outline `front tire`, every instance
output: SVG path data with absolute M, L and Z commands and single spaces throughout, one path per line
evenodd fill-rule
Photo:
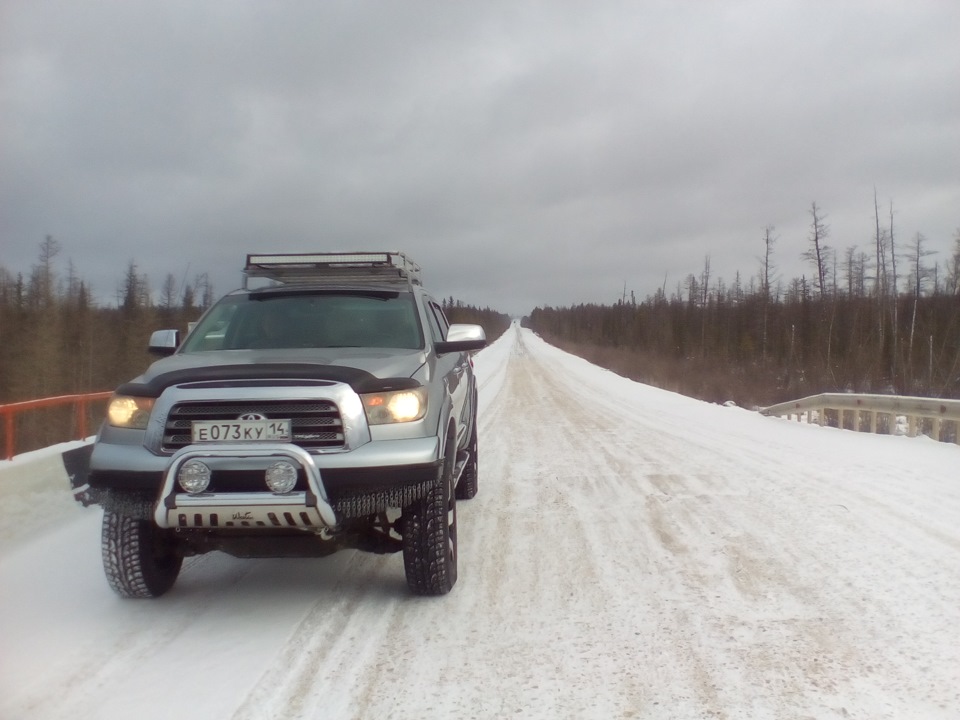
M 174 585 L 182 566 L 183 556 L 178 550 L 172 534 L 156 526 L 152 521 L 135 518 L 109 511 L 104 512 L 102 531 L 102 559 L 108 583 L 117 594 L 125 598 L 150 598 L 162 596 Z
M 431 596 L 444 595 L 452 589 L 457 579 L 457 547 L 456 498 L 453 475 L 455 452 L 455 442 L 449 441 L 441 476 L 423 498 L 404 509 L 401 519 L 405 573 L 408 586 L 416 595 Z

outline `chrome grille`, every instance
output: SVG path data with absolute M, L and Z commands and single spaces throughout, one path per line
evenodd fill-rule
M 344 438 L 342 420 L 338 408 L 333 402 L 321 400 L 298 400 L 224 401 L 220 400 L 208 402 L 185 402 L 174 405 L 167 418 L 162 443 L 162 450 L 172 452 L 191 444 L 191 423 L 196 420 L 213 421 L 228 421 L 235 420 L 246 414 L 258 414 L 270 419 L 291 419 L 292 443 L 306 449 L 336 449 L 344 446 Z

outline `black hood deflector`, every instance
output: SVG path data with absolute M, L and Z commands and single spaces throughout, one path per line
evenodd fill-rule
M 358 393 L 370 393 L 417 388 L 421 384 L 412 378 L 380 378 L 366 371 L 351 367 L 294 363 L 265 363 L 191 368 L 161 373 L 142 382 L 132 382 L 121 385 L 116 391 L 119 395 L 158 398 L 166 388 L 187 383 L 200 382 L 222 382 L 264 380 L 282 380 L 286 381 L 307 380 L 341 382 L 349 385 Z

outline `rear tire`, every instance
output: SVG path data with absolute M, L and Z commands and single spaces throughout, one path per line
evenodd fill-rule
M 457 550 L 456 497 L 453 485 L 453 471 L 456 448 L 454 442 L 450 441 L 440 477 L 423 498 L 404 509 L 401 519 L 405 573 L 408 586 L 416 595 L 433 596 L 444 595 L 452 589 L 457 579 Z
M 183 555 L 179 551 L 172 533 L 156 526 L 152 521 L 135 518 L 105 510 L 102 529 L 102 560 L 108 583 L 117 594 L 125 598 L 146 598 L 159 597 L 168 591 L 176 581 L 183 562 Z

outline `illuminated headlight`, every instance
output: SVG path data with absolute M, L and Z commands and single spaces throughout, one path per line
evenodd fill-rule
M 111 400 L 108 409 L 107 415 L 110 425 L 123 428 L 146 429 L 151 412 L 156 399 L 150 398 L 115 395 Z
M 425 387 L 419 387 L 414 389 L 361 395 L 368 422 L 373 425 L 409 422 L 421 419 L 426 414 L 427 398 L 427 392 Z
M 182 489 L 189 494 L 198 494 L 204 492 L 209 485 L 211 477 L 211 469 L 204 463 L 197 460 L 189 460 L 182 465 L 179 470 L 177 475 L 178 481 Z
M 265 480 L 268 487 L 271 491 L 277 494 L 285 494 L 291 491 L 295 487 L 297 480 L 297 468 L 291 463 L 284 461 L 279 461 L 267 468 L 265 475 Z

